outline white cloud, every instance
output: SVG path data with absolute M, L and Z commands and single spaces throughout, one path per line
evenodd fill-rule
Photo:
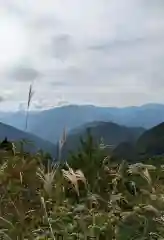
M 15 101 L 18 106 L 20 102 L 26 101 L 28 93 L 29 81 L 38 76 L 35 83 L 35 106 L 58 105 L 62 102 L 85 103 L 91 103 L 101 105 L 128 105 L 141 104 L 147 102 L 164 102 L 164 79 L 163 67 L 164 59 L 164 4 L 162 0 L 100 0 L 55 0 L 57 1 L 49 0 L 45 1 L 35 0 L 29 0 L 25 2 L 20 0 L 6 0 L 0 5 L 6 20 L 12 14 L 19 22 L 26 32 L 26 39 L 27 43 L 26 50 L 16 63 L 10 68 L 2 68 L 0 81 L 1 85 L 1 91 L 5 94 L 6 89 L 11 89 L 10 100 L 10 104 Z M 22 72 L 26 75 L 22 79 Z M 26 71 L 22 70 L 22 65 Z

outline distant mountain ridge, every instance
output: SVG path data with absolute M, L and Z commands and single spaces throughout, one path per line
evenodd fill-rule
M 150 129 L 143 132 L 138 139 L 135 144 L 134 144 L 129 141 L 120 143 L 114 150 L 112 154 L 112 159 L 117 160 L 126 159 L 130 161 L 137 161 L 144 160 L 155 157 L 160 156 L 164 156 L 164 121 L 156 126 Z
M 140 154 L 144 155 L 150 157 L 148 156 L 159 155 L 164 155 L 164 122 L 144 132 L 140 137 L 137 142 L 137 149 L 139 153 Z
M 122 126 L 112 122 L 93 122 L 84 125 L 79 128 L 75 129 L 71 131 L 67 138 L 67 140 L 63 149 L 63 156 L 65 157 L 69 152 L 70 151 L 76 151 L 80 146 L 80 138 L 86 139 L 87 135 L 87 130 L 89 130 L 91 135 L 93 136 L 93 140 L 97 143 L 101 143 L 101 139 L 102 139 L 104 144 L 107 145 L 111 145 L 113 148 L 117 146 L 121 143 L 127 141 L 132 142 L 130 143 L 135 143 L 145 130 L 146 129 L 140 128 Z
M 53 143 L 57 142 L 61 136 L 64 128 L 66 127 L 68 133 L 74 129 L 82 126 L 90 122 L 101 121 L 113 122 L 119 125 L 123 125 L 129 127 L 142 127 L 148 129 L 153 127 L 159 124 L 164 121 L 164 105 L 160 104 L 153 104 L 146 104 L 142 106 L 134 106 L 121 108 L 115 107 L 100 107 L 89 105 L 80 105 L 82 106 L 74 105 L 69 105 L 61 107 L 53 108 L 48 110 L 40 111 L 34 111 L 30 113 L 28 124 L 28 131 L 36 135 L 41 138 L 49 141 Z M 21 112 L 12 113 L 0 114 L 0 121 L 7 124 L 11 125 L 24 131 L 25 121 L 25 112 L 21 111 Z
M 4 140 L 6 136 L 9 141 L 17 142 L 21 140 L 26 140 L 32 142 L 32 145 L 26 145 L 27 152 L 28 151 L 33 152 L 33 153 L 38 151 L 40 149 L 49 153 L 53 156 L 54 156 L 54 152 L 55 146 L 50 142 L 44 140 L 32 134 L 25 132 L 22 131 L 6 124 L 4 124 L 0 122 L 0 141 Z
M 129 127 L 117 124 L 112 122 L 98 121 L 93 121 L 95 122 L 90 122 L 74 129 L 67 135 L 66 143 L 63 148 L 62 155 L 64 160 L 68 155 L 69 151 L 76 151 L 80 146 L 80 138 L 81 136 L 84 140 L 87 136 L 87 130 L 89 129 L 95 143 L 101 143 L 101 139 L 105 145 L 112 146 L 112 153 L 110 149 L 110 153 L 112 154 L 112 159 L 119 160 L 125 159 L 134 162 L 150 158 L 157 156 L 164 156 L 164 122 L 161 123 L 152 128 L 147 130 L 143 128 L 139 127 Z M 25 132 L 15 128 L 6 124 L 0 123 L 0 141 L 7 137 L 11 141 L 19 141 L 24 139 L 33 142 L 33 145 L 28 145 L 30 146 L 26 149 L 31 152 L 35 152 L 41 149 L 44 151 L 48 152 L 55 158 L 57 155 L 57 150 L 58 146 L 48 141 L 42 139 L 30 133 Z

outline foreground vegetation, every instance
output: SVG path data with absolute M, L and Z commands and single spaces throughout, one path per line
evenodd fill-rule
M 93 144 L 93 140 L 91 136 L 85 141 L 81 141 L 81 149 L 75 154 L 70 154 L 70 158 L 65 162 L 61 160 L 56 164 L 52 164 L 52 158 L 51 160 L 40 151 L 35 155 L 25 154 L 23 150 L 5 151 L 1 151 L 0 156 L 0 218 L 0 239 L 10 239 L 14 240 L 25 239 L 31 240 L 62 239 L 88 239 L 135 240 L 139 239 L 146 240 L 156 239 L 160 240 L 164 239 L 164 167 L 161 165 L 157 166 L 140 163 L 134 164 L 129 164 L 125 161 L 116 164 L 110 161 L 110 157 L 106 156 L 105 147 Z

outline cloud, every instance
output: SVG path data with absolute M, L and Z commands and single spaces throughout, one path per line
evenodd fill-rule
M 0 96 L 0 103 L 5 101 L 5 98 L 2 96 Z
M 18 81 L 25 81 L 30 82 L 41 76 L 39 72 L 33 68 L 23 67 L 19 66 L 21 67 L 13 68 L 13 69 L 9 71 L 8 76 L 10 79 Z
M 124 49 L 134 49 L 134 48 L 139 46 L 140 47 L 145 46 L 148 42 L 149 45 L 155 43 L 155 44 L 159 43 L 157 42 L 162 43 L 164 39 L 164 34 L 162 33 L 161 33 L 156 36 L 157 35 L 150 35 L 142 37 L 137 37 L 126 39 L 119 39 L 111 41 L 107 41 L 107 42 L 91 46 L 88 47 L 89 50 L 94 51 L 103 51 L 105 54 L 105 51 L 108 55 L 110 51 L 112 51 Z
M 0 80 L 4 90 L 11 87 L 15 93 L 15 101 L 25 101 L 27 85 L 34 79 L 36 79 L 35 89 L 36 93 L 35 97 L 36 109 L 48 105 L 57 105 L 64 102 L 83 103 L 90 103 L 102 105 L 117 105 L 121 106 L 126 105 L 141 104 L 150 101 L 164 101 L 164 75 L 163 71 L 164 57 L 164 5 L 162 0 L 113 0 L 109 1 L 105 0 L 86 0 L 82 1 L 78 0 L 58 0 L 36 1 L 30 0 L 25 3 L 18 0 L 9 0 L 0 4 L 6 12 L 6 16 L 12 13 L 18 17 L 20 22 L 27 31 L 28 39 L 28 46 L 24 57 L 27 61 L 20 60 L 20 65 L 14 65 L 12 69 L 5 69 L 6 76 Z M 43 100 L 36 103 L 41 95 Z M 63 96 L 62 100 L 59 99 Z
M 54 16 L 44 15 L 46 16 L 43 16 L 32 21 L 31 22 L 31 27 L 34 28 L 36 29 L 34 30 L 45 31 L 50 30 L 50 31 L 58 26 L 59 22 Z
M 55 36 L 52 38 L 51 45 L 49 50 L 50 52 L 52 57 L 61 59 L 62 60 L 63 60 L 69 56 L 73 51 L 74 49 L 74 45 L 73 47 L 71 36 L 67 34 L 62 34 L 60 35 Z

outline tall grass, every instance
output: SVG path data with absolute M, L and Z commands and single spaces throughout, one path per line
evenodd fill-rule
M 46 239 L 60 239 L 56 236 L 62 235 L 64 239 L 95 239 L 136 240 L 143 239 L 147 240 L 160 239 L 164 236 L 164 232 L 163 228 L 164 224 L 164 188 L 163 182 L 164 172 L 162 166 L 156 167 L 152 165 L 136 164 L 128 164 L 124 162 L 117 164 L 101 160 L 101 166 L 93 165 L 93 171 L 97 172 L 99 176 L 99 180 L 97 186 L 95 187 L 94 181 L 90 181 L 90 173 L 84 174 L 86 165 L 83 165 L 81 169 L 74 169 L 70 160 L 63 168 L 58 168 L 49 164 L 46 168 L 38 159 L 38 155 L 26 156 L 22 159 L 22 155 L 16 152 L 15 156 L 5 154 L 8 160 L 4 159 L 0 167 L 0 191 L 1 195 L 0 202 L 0 233 L 3 239 Z
M 30 84 L 28 95 L 27 106 L 26 112 L 25 127 L 25 131 L 27 131 L 28 125 L 29 111 L 31 102 L 34 95 L 33 87 L 34 81 Z

